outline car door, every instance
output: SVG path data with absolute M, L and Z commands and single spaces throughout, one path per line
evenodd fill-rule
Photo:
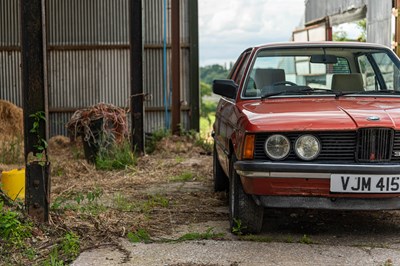
M 218 152 L 218 156 L 221 164 L 225 172 L 228 173 L 229 169 L 229 160 L 230 152 L 229 142 L 236 126 L 237 118 L 237 111 L 235 111 L 236 105 L 236 99 L 230 99 L 223 96 L 219 101 L 216 112 L 215 131 L 215 135 L 216 147 Z M 235 81 L 236 84 L 241 84 L 242 79 L 244 78 L 245 70 L 246 70 L 250 55 L 250 51 L 246 51 L 240 56 L 235 65 L 235 67 L 231 73 L 230 78 Z

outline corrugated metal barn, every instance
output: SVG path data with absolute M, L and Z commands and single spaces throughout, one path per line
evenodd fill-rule
M 66 134 L 65 125 L 75 110 L 93 105 L 100 102 L 110 103 L 122 107 L 129 107 L 130 94 L 129 19 L 128 8 L 129 0 L 46 0 L 48 100 L 50 136 Z M 149 95 L 146 99 L 145 109 L 144 132 L 150 132 L 165 127 L 165 106 L 169 111 L 171 104 L 171 29 L 171 0 L 165 6 L 163 0 L 144 0 L 143 5 L 143 33 L 144 43 L 143 64 L 144 78 L 143 91 Z M 198 128 L 199 118 L 198 114 L 199 104 L 197 0 L 180 0 L 180 12 L 181 82 L 181 124 L 184 129 Z M 20 7 L 19 0 L 0 0 L 0 98 L 22 106 L 21 70 Z M 164 66 L 167 66 L 167 92 L 164 96 Z M 166 28 L 166 55 L 164 58 L 164 32 Z M 162 62 L 166 58 L 166 65 Z
M 392 21 L 393 19 L 392 8 L 395 7 L 398 1 L 386 0 L 334 0 L 305 0 L 305 25 L 312 30 L 308 32 L 309 38 L 313 33 L 317 33 L 313 40 L 329 40 L 329 31 L 332 27 L 343 23 L 347 23 L 366 18 L 367 22 L 367 42 L 379 43 L 391 47 L 392 43 L 392 32 L 395 32 L 392 28 Z M 306 39 L 305 36 L 299 36 L 304 33 L 296 32 L 299 34 L 298 39 Z M 323 28 L 328 29 L 326 34 L 321 34 Z M 321 29 L 318 34 L 317 29 Z M 322 24 L 327 24 L 323 26 Z

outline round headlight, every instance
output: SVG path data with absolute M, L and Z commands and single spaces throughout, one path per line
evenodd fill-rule
M 315 136 L 311 135 L 302 135 L 296 140 L 294 149 L 296 154 L 300 159 L 308 161 L 315 159 L 319 154 L 321 150 L 321 145 L 319 141 Z
M 290 142 L 288 138 L 282 135 L 277 134 L 269 137 L 267 139 L 265 143 L 265 151 L 268 157 L 274 160 L 279 160 L 283 159 L 289 154 L 290 148 Z

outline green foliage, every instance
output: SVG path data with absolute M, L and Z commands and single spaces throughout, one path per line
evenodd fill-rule
M 194 176 L 192 172 L 185 172 L 181 174 L 180 175 L 171 177 L 171 179 L 170 180 L 174 182 L 184 182 L 188 181 L 193 180 Z
M 13 245 L 19 247 L 23 247 L 23 241 L 27 238 L 31 236 L 31 225 L 28 223 L 24 223 L 20 221 L 20 218 L 18 213 L 4 208 L 4 202 L 0 200 L 0 239 L 4 239 L 8 245 Z
M 120 144 L 113 145 L 109 148 L 101 148 L 95 162 L 96 169 L 101 170 L 109 170 L 124 169 L 128 166 L 134 166 L 136 163 L 136 157 L 131 150 L 130 143 L 127 141 Z
M 241 220 L 239 219 L 237 219 L 233 218 L 234 222 L 234 224 L 232 228 L 232 233 L 236 235 L 243 235 L 243 230 L 246 229 L 246 226 L 243 225 Z
M 150 243 L 151 241 L 151 239 L 149 233 L 144 229 L 140 229 L 135 232 L 129 232 L 127 235 L 128 240 L 133 243 L 139 243 L 141 242 L 146 243 Z
M 367 27 L 367 22 L 366 18 L 363 19 L 356 22 L 357 26 L 361 31 L 361 33 L 359 37 L 358 36 L 358 41 L 361 42 L 366 42 L 366 39 L 367 35 L 366 37 Z
M 155 195 L 150 195 L 147 201 L 142 204 L 141 208 L 140 208 L 142 212 L 147 213 L 149 213 L 153 208 L 158 207 L 166 208 L 169 207 L 169 200 L 165 197 L 161 195 L 157 194 Z
M 67 232 L 64 236 L 60 244 L 56 245 L 51 251 L 49 255 L 49 259 L 44 262 L 43 265 L 48 266 L 64 266 L 66 262 L 71 262 L 79 255 L 80 249 L 80 243 L 79 236 L 72 232 Z
M 361 31 L 359 36 L 357 37 L 356 41 L 360 42 L 366 42 L 366 36 L 367 28 L 366 30 L 367 24 L 366 18 L 363 19 L 355 22 L 354 22 L 358 29 Z M 332 37 L 333 41 L 355 41 L 355 40 L 349 38 L 347 32 L 340 30 L 342 31 L 337 31 L 332 34 Z
M 216 64 L 212 65 L 203 67 L 200 67 L 200 80 L 208 84 L 212 84 L 213 80 L 216 79 L 225 79 L 228 77 L 229 73 L 230 70 L 223 66 Z
M 9 142 L 3 142 L 1 143 L 0 154 L 0 163 L 5 164 L 20 164 L 24 162 L 23 155 L 23 141 L 22 136 L 18 136 L 14 138 Z
M 352 40 L 348 38 L 348 36 L 347 32 L 343 31 L 337 31 L 332 34 L 332 37 L 333 41 L 350 41 Z
M 207 232 L 202 233 L 194 232 L 188 233 L 180 237 L 175 241 L 179 242 L 185 241 L 202 240 L 219 239 L 223 237 L 224 237 L 224 233 L 215 233 L 213 227 L 209 227 L 206 231 Z
M 302 235 L 304 236 L 299 240 L 299 243 L 306 244 L 312 244 L 314 243 L 310 237 L 306 235 Z
M 156 149 L 158 141 L 159 142 L 164 138 L 170 136 L 170 132 L 164 129 L 162 129 L 160 130 L 155 131 L 149 136 L 151 137 L 146 138 L 145 149 L 146 149 L 146 153 L 150 154 L 154 152 Z
M 72 232 L 67 232 L 62 241 L 61 246 L 61 250 L 62 250 L 64 255 L 65 255 L 72 260 L 78 256 L 79 255 L 80 247 L 80 243 L 79 236 Z
M 37 151 L 35 155 L 35 156 L 38 161 L 42 161 L 46 159 L 45 156 L 48 145 L 47 141 L 43 138 L 42 137 L 39 131 L 40 129 L 40 123 L 46 121 L 45 113 L 43 111 L 39 111 L 35 113 L 28 116 L 34 119 L 33 124 L 31 130 L 30 128 L 30 133 L 34 134 L 36 136 L 37 140 L 35 144 L 33 146 L 36 150 Z
M 116 209 L 120 211 L 133 211 L 137 206 L 136 204 L 132 203 L 123 195 L 119 193 L 118 193 L 114 195 L 113 200 L 113 204 Z
M 105 206 L 97 201 L 103 194 L 103 190 L 97 186 L 94 190 L 85 193 L 79 192 L 66 198 L 61 197 L 57 197 L 53 202 L 51 206 L 51 210 L 56 211 L 61 211 L 68 210 L 79 211 L 83 213 L 88 213 L 92 215 L 96 215 L 106 210 L 106 206 Z

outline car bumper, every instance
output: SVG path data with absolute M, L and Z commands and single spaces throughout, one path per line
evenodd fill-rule
M 277 177 L 300 178 L 324 178 L 329 179 L 331 174 L 337 173 L 346 174 L 374 174 L 391 175 L 400 174 L 400 164 L 381 164 L 377 165 L 365 164 L 324 164 L 302 163 L 289 163 L 269 162 L 247 161 L 237 161 L 234 166 L 239 175 L 250 177 Z
M 234 166 L 241 179 L 244 191 L 248 194 L 252 195 L 258 204 L 267 207 L 296 208 L 331 209 L 346 210 L 367 210 L 400 209 L 400 194 L 396 193 L 386 194 L 348 193 L 339 193 L 330 191 L 330 182 L 331 174 L 341 174 L 400 175 L 400 165 L 396 164 L 379 165 L 345 164 L 323 164 L 303 163 L 265 162 L 253 161 L 237 161 Z
M 400 209 L 400 198 L 370 198 L 366 199 L 352 198 L 337 198 L 315 197 L 284 196 L 254 196 L 256 203 L 261 206 L 273 208 L 292 208 L 315 209 L 345 210 L 393 210 Z

